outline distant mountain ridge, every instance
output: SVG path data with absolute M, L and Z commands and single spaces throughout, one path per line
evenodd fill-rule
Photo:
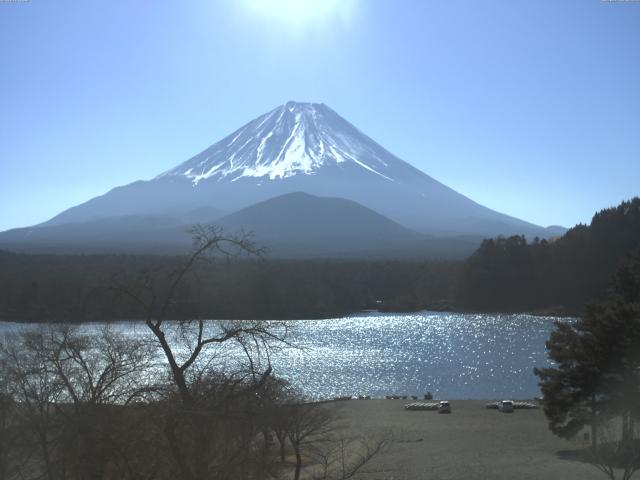
M 203 207 L 179 214 L 166 213 L 121 215 L 61 224 L 46 224 L 38 226 L 15 229 L 0 233 L 0 246 L 14 251 L 48 253 L 136 253 L 167 254 L 185 250 L 190 244 L 189 229 L 195 224 L 213 223 L 226 213 L 214 208 Z
M 260 202 L 221 218 L 216 223 L 228 229 L 249 228 L 258 235 L 272 235 L 297 237 L 301 236 L 328 237 L 338 234 L 345 237 L 361 238 L 369 236 L 375 236 L 383 238 L 391 236 L 421 238 L 421 235 L 383 216 L 352 201 L 338 198 L 325 198 L 313 196 L 302 192 L 294 192 Z M 331 230 L 327 231 L 329 225 Z
M 300 191 L 318 197 L 350 200 L 413 232 L 444 238 L 461 237 L 488 237 L 517 234 L 546 238 L 558 235 L 559 229 L 550 230 L 486 208 L 449 188 L 387 151 L 324 104 L 288 102 L 250 122 L 192 158 L 148 181 L 139 181 L 119 187 L 63 212 L 45 223 L 29 229 L 20 229 L 0 234 L 0 246 L 10 241 L 29 245 L 33 240 L 36 229 L 41 237 L 47 235 L 42 228 L 57 227 L 57 238 L 64 243 L 64 225 L 73 224 L 68 240 L 73 243 L 72 229 L 76 232 L 81 224 L 93 229 L 97 222 L 110 222 L 113 232 L 117 232 L 119 217 L 125 225 L 126 219 L 134 217 L 157 218 L 156 230 L 165 231 L 167 225 L 162 224 L 167 215 L 181 224 L 195 212 L 210 209 L 233 213 L 270 199 Z M 263 231 L 264 236 L 278 238 L 274 220 L 273 235 Z M 339 238 L 345 232 L 333 232 Z M 210 216 L 211 221 L 221 216 Z
M 471 254 L 481 241 L 481 237 L 439 239 L 415 232 L 355 202 L 343 199 L 318 197 L 300 192 L 295 192 L 267 200 L 225 216 L 220 216 L 218 211 L 196 211 L 186 219 L 169 216 L 137 215 L 109 217 L 95 220 L 14 230 L 0 234 L 0 245 L 11 250 L 45 253 L 143 253 L 166 254 L 189 251 L 192 243 L 188 231 L 194 223 L 214 223 L 229 232 L 243 232 L 250 235 L 256 244 L 265 248 L 268 256 L 275 258 L 379 258 L 406 259 L 427 257 L 447 259 L 461 258 Z
M 293 192 L 261 202 L 219 219 L 216 223 L 228 231 L 249 230 L 254 234 L 256 242 L 267 247 L 269 255 L 292 258 L 306 257 L 391 258 L 415 258 L 427 255 L 443 258 L 459 258 L 472 253 L 480 239 L 456 238 L 443 242 L 411 230 L 353 201 L 337 198 L 316 197 L 302 192 Z

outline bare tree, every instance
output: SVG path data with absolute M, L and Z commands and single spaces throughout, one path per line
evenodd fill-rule
M 167 398 L 167 408 L 163 415 L 163 431 L 173 458 L 183 479 L 198 480 L 215 476 L 219 478 L 241 478 L 237 475 L 250 475 L 242 469 L 251 462 L 246 453 L 251 450 L 258 424 L 255 412 L 259 407 L 256 397 L 270 377 L 272 370 L 270 358 L 273 350 L 287 344 L 288 323 L 277 321 L 207 321 L 199 317 L 169 321 L 176 304 L 181 301 L 187 281 L 198 285 L 197 296 L 215 293 L 203 291 L 198 275 L 200 266 L 206 262 L 248 255 L 260 256 L 263 251 L 254 245 L 249 234 L 227 235 L 221 228 L 214 226 L 196 226 L 192 231 L 194 242 L 193 252 L 172 271 L 146 271 L 136 282 L 120 283 L 116 288 L 136 303 L 144 313 L 145 324 L 156 340 L 165 359 L 178 398 Z M 235 362 L 232 366 L 222 356 L 230 353 Z M 241 405 L 244 411 L 237 409 Z
M 279 417 L 270 419 L 276 435 L 286 434 L 296 458 L 294 474 L 294 480 L 300 479 L 305 461 L 314 467 L 309 477 L 315 480 L 346 480 L 355 476 L 390 443 L 391 435 L 345 436 L 339 421 L 339 404 L 332 402 L 306 402 L 289 390 L 287 400 L 280 406 Z M 284 451 L 282 442 L 280 445 L 280 457 L 282 461 Z
M 243 321 L 207 322 L 201 318 L 182 320 L 167 327 L 167 317 L 178 300 L 178 294 L 181 287 L 188 277 L 197 277 L 197 269 L 200 264 L 216 258 L 228 258 L 246 255 L 260 256 L 263 250 L 255 246 L 249 234 L 227 235 L 220 227 L 198 225 L 192 229 L 194 244 L 193 252 L 174 270 L 163 274 L 157 271 L 145 272 L 137 284 L 121 284 L 114 287 L 136 302 L 145 313 L 145 324 L 155 337 L 164 354 L 176 387 L 184 403 L 188 404 L 192 402 L 189 380 L 190 369 L 196 365 L 204 350 L 231 342 L 238 343 L 246 354 L 250 369 L 256 366 L 250 354 L 268 353 L 272 346 L 286 341 L 288 323 L 275 321 Z M 157 280 L 159 276 L 163 276 L 164 288 L 159 288 Z M 265 378 L 271 371 L 269 363 L 261 376 Z M 182 350 L 179 349 L 178 340 L 183 340 Z M 174 334 L 179 333 L 179 338 Z
M 590 449 L 584 453 L 585 460 L 600 471 L 611 480 L 630 480 L 640 468 L 640 439 L 631 432 L 624 432 L 628 427 L 624 418 L 617 417 L 603 423 L 600 432 L 599 445 L 598 449 Z
M 105 472 L 114 467 L 122 459 L 116 458 L 123 435 L 120 427 L 126 424 L 115 410 L 123 407 L 142 389 L 146 389 L 150 378 L 150 355 L 141 341 L 113 333 L 107 327 L 97 334 L 81 334 L 77 329 L 66 326 L 57 326 L 50 328 L 24 332 L 6 339 L 0 347 L 0 359 L 8 384 L 7 395 L 15 405 L 13 418 L 25 436 L 26 455 L 31 457 L 28 470 L 33 477 L 43 476 L 51 480 L 74 476 L 82 478 L 102 478 Z M 37 460 L 31 455 L 37 451 Z
M 389 445 L 391 439 L 390 435 L 378 435 L 371 437 L 356 436 L 350 438 L 340 434 L 337 438 L 333 438 L 327 443 L 325 448 L 316 449 L 313 453 L 320 470 L 312 476 L 313 480 L 346 480 L 354 477 L 358 474 L 363 472 L 363 468 Z
M 22 478 L 44 478 L 48 480 L 120 478 L 124 480 L 179 478 L 186 480 L 267 478 L 273 461 L 268 454 L 272 429 L 270 408 L 279 401 L 276 385 L 281 383 L 272 376 L 271 355 L 288 342 L 288 324 L 277 321 L 207 321 L 197 316 L 170 322 L 177 303 L 185 301 L 185 288 L 198 284 L 197 295 L 207 294 L 198 281 L 200 264 L 215 259 L 261 254 L 247 236 L 227 236 L 217 227 L 197 227 L 194 231 L 194 252 L 171 271 L 149 269 L 133 281 L 121 282 L 116 287 L 144 311 L 144 323 L 150 335 L 139 337 L 119 335 L 108 329 L 83 333 L 82 329 L 63 326 L 22 333 L 0 346 L 0 361 L 8 384 L 7 393 L 12 402 L 0 414 L 17 405 L 18 422 L 26 433 L 25 466 L 19 473 Z M 287 430 L 287 438 L 294 438 L 298 449 L 309 439 L 300 420 L 297 430 Z
M 16 406 L 14 400 L 7 392 L 6 376 L 0 376 L 0 480 L 6 480 L 12 477 L 13 471 L 12 459 L 15 449 L 15 443 L 17 434 L 15 418 L 16 412 Z
M 301 403 L 286 405 L 285 412 L 288 418 L 287 435 L 293 449 L 296 459 L 294 479 L 299 480 L 303 464 L 303 453 L 304 449 L 311 446 L 328 440 L 328 435 L 332 429 L 332 425 L 335 420 L 335 411 L 326 404 L 312 402 L 308 403 Z
M 264 384 L 262 391 L 258 397 L 262 414 L 261 428 L 263 435 L 265 447 L 269 446 L 271 442 L 271 435 L 274 435 L 278 444 L 278 455 L 282 463 L 285 462 L 285 451 L 288 438 L 289 429 L 291 424 L 289 415 L 290 405 L 298 401 L 299 396 L 293 387 L 286 380 L 271 375 Z
M 38 476 L 53 480 L 58 478 L 53 442 L 53 432 L 56 426 L 55 409 L 55 404 L 60 397 L 63 388 L 60 382 L 55 378 L 45 360 L 39 353 L 26 349 L 23 341 L 25 337 L 21 335 L 12 335 L 4 338 L 0 346 L 0 362 L 7 384 L 7 395 L 20 407 L 15 410 L 14 420 L 19 423 L 24 436 L 18 440 L 27 444 L 27 455 L 32 456 L 35 452 L 38 458 L 32 460 L 31 470 L 39 472 Z

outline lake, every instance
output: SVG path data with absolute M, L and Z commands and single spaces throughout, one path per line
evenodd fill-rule
M 546 357 L 545 342 L 554 326 L 555 318 L 524 315 L 469 314 L 445 312 L 423 312 L 407 314 L 367 313 L 338 318 L 296 321 L 292 340 L 299 348 L 287 348 L 272 358 L 275 373 L 286 378 L 313 398 L 325 398 L 348 395 L 369 395 L 377 397 L 393 394 L 421 396 L 428 391 L 438 398 L 466 399 L 529 398 L 540 395 L 532 368 L 550 365 Z M 111 324 L 130 333 L 142 335 L 146 333 L 143 325 L 130 322 L 117 322 Z M 1 322 L 0 333 L 22 328 L 13 323 Z M 86 328 L 97 328 L 97 324 L 88 324 Z

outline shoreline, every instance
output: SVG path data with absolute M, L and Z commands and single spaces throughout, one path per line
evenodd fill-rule
M 295 317 L 275 318 L 237 318 L 233 317 L 217 318 L 207 318 L 202 320 L 209 321 L 304 321 L 332 320 L 364 314 L 374 314 L 382 316 L 389 316 L 415 314 L 444 313 L 470 315 L 525 315 L 544 318 L 571 319 L 576 318 L 579 314 L 556 312 L 551 310 L 523 311 L 482 311 L 426 308 L 418 310 L 399 310 L 389 311 L 377 309 L 368 309 L 314 316 L 310 315 L 303 318 Z M 76 324 L 126 322 L 141 323 L 146 321 L 142 318 L 121 318 L 73 320 L 49 319 L 20 319 L 13 316 L 4 316 L 0 313 L 0 322 L 6 323 L 25 324 Z M 181 319 L 172 319 L 171 321 L 178 321 Z

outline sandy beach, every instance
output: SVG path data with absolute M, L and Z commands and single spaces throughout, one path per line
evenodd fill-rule
M 404 406 L 409 400 L 377 400 L 355 400 L 340 402 L 341 415 L 350 433 L 361 435 L 392 435 L 394 440 L 386 450 L 371 461 L 358 478 L 396 480 L 526 479 L 583 480 L 604 478 L 593 466 L 575 461 L 563 459 L 559 453 L 584 447 L 582 439 L 567 441 L 554 436 L 548 429 L 543 410 L 516 410 L 512 415 L 485 408 L 486 401 L 471 400 L 451 401 L 452 413 L 448 415 L 432 411 L 405 411 Z

